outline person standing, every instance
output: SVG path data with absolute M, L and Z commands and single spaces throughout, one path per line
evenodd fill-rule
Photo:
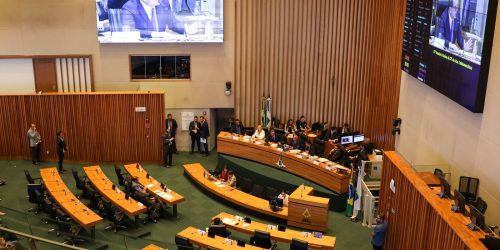
M 388 227 L 386 222 L 385 221 L 385 216 L 382 214 L 377 217 L 376 221 L 377 225 L 376 225 L 372 234 L 372 241 L 371 241 L 374 250 L 382 250 L 386 233 Z
M 64 132 L 60 131 L 58 131 L 57 134 L 56 145 L 57 149 L 58 161 L 58 168 L 60 173 L 66 172 L 66 171 L 63 167 L 63 162 L 65 155 L 65 154 L 67 151 L 67 147 L 64 136 L 65 136 Z
M 196 143 L 198 151 L 201 153 L 202 152 L 200 146 L 200 133 L 199 133 L 201 125 L 199 121 L 197 116 L 194 116 L 194 120 L 190 122 L 189 127 L 191 139 L 191 154 L 195 153 L 194 152 L 194 148 L 195 144 Z
M 200 141 L 204 148 L 204 156 L 208 156 L 209 155 L 208 142 L 209 135 L 210 137 L 208 124 L 204 116 L 200 116 L 201 121 L 200 128 Z
M 28 131 L 28 136 L 30 144 L 30 150 L 31 154 L 32 162 L 35 165 L 39 165 L 40 160 L 39 159 L 40 153 L 40 149 L 41 137 L 37 129 L 35 124 L 31 124 L 31 126 L 29 130 Z
M 164 166 L 168 168 L 172 166 L 172 155 L 173 151 L 172 149 L 173 141 L 175 141 L 175 140 L 171 135 L 169 130 L 168 129 L 162 137 L 163 146 L 163 150 Z
M 172 116 L 171 114 L 167 114 L 166 125 L 166 130 L 170 131 L 170 134 L 172 138 L 175 138 L 176 135 L 176 130 L 178 126 L 176 120 L 172 118 Z M 176 145 L 175 139 L 172 142 L 172 151 L 173 153 L 178 154 L 177 150 Z

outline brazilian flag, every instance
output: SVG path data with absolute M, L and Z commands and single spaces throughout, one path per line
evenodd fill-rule
M 353 210 L 354 202 L 358 197 L 357 193 L 356 192 L 356 188 L 357 176 L 355 176 L 354 170 L 352 164 L 351 165 L 351 175 L 350 182 L 348 188 L 348 195 L 347 204 L 346 208 L 345 213 L 346 216 L 351 217 L 353 213 Z

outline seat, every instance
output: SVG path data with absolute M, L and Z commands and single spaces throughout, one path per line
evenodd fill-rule
M 118 228 L 122 229 L 126 229 L 127 227 L 123 225 L 123 221 L 125 217 L 125 216 L 121 210 L 114 208 L 110 202 L 103 199 L 102 198 L 99 204 L 99 210 L 102 216 L 106 217 L 107 219 L 113 221 L 110 225 L 105 228 L 105 230 L 112 230 L 116 233 Z
M 252 190 L 251 194 L 258 197 L 263 198 L 263 192 L 264 190 L 262 186 L 257 184 L 254 184 Z
M 266 187 L 266 198 L 276 197 L 278 196 L 278 192 L 275 188 L 271 187 Z
M 176 235 L 175 238 L 175 244 L 177 245 L 177 249 L 182 250 L 187 250 L 194 249 L 193 245 L 190 243 L 189 239 L 186 238 L 182 236 L 178 235 Z
M 223 224 L 219 225 L 210 225 L 209 230 L 208 232 L 218 236 L 226 238 L 230 236 L 231 234 L 231 232 L 227 230 L 226 226 Z
M 40 180 L 40 178 L 32 178 L 32 177 L 29 172 L 28 170 L 24 170 L 24 172 L 26 179 L 29 184 L 35 184 L 35 180 Z
M 445 179 L 445 175 L 443 171 L 441 169 L 437 168 L 435 168 L 434 173 L 434 175 L 440 178 Z
M 31 208 L 27 211 L 32 212 L 36 214 L 40 211 L 42 207 L 41 208 L 43 197 L 44 199 L 43 190 L 41 184 L 28 184 L 27 186 L 28 198 L 29 202 L 33 204 L 36 204 L 36 206 Z
M 252 190 L 253 185 L 253 181 L 250 179 L 245 177 L 241 177 L 240 180 L 242 180 L 241 183 L 240 187 L 242 191 L 246 193 L 250 193 Z
M 477 210 L 483 214 L 486 212 L 488 206 L 486 202 L 480 197 L 478 197 L 474 205 L 474 206 Z
M 268 249 L 272 247 L 272 245 L 269 232 L 259 230 L 255 230 L 254 234 L 255 235 L 250 238 L 250 244 L 255 246 L 263 248 Z
M 459 191 L 465 198 L 466 204 L 471 204 L 476 201 L 478 187 L 479 185 L 479 179 L 477 178 L 468 177 L 464 176 L 460 176 L 459 187 Z
M 123 174 L 121 173 L 121 169 L 116 165 L 114 165 L 114 169 L 117 176 L 119 185 L 121 186 L 125 186 L 126 184 L 125 177 L 123 176 L 128 174 Z
M 308 248 L 308 242 L 294 238 L 292 238 L 292 241 L 290 246 L 290 250 L 307 250 Z

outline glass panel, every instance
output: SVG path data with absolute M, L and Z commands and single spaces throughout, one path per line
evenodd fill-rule
M 176 78 L 179 79 L 190 79 L 190 57 L 188 56 L 177 56 L 176 59 Z
M 131 68 L 132 79 L 145 79 L 145 57 L 143 56 L 131 56 Z
M 161 65 L 160 61 L 161 57 L 159 56 L 145 56 L 146 66 L 146 72 L 145 79 L 161 79 Z
M 175 56 L 162 56 L 161 62 L 162 64 L 162 79 L 174 79 L 175 77 Z

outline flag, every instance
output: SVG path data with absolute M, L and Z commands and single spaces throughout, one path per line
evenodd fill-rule
M 352 163 L 351 166 L 351 175 L 350 182 L 348 188 L 348 195 L 347 204 L 346 208 L 345 213 L 346 216 L 351 217 L 353 213 L 354 202 L 358 199 L 358 196 L 357 191 L 355 187 L 355 184 L 357 176 L 355 174 L 354 167 Z
M 264 127 L 268 127 L 268 129 L 271 125 L 271 99 L 272 98 L 263 96 L 262 98 L 261 96 L 261 125 Z

